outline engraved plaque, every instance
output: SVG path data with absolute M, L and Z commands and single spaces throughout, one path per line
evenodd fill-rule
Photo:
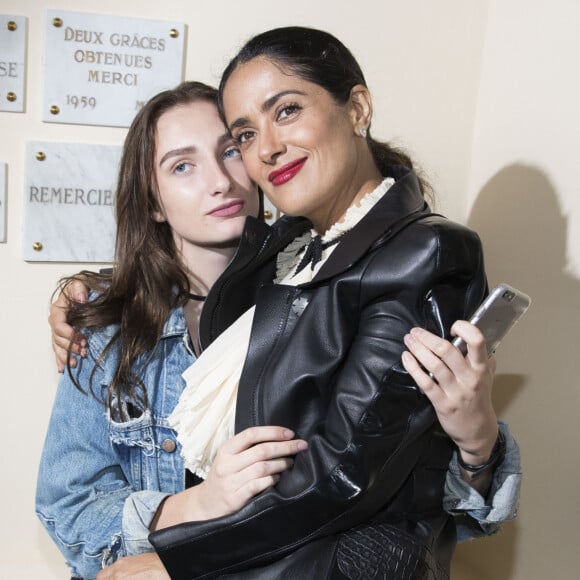
M 42 119 L 47 122 L 128 127 L 143 104 L 158 92 L 175 86 L 182 81 L 185 26 L 181 23 L 109 16 L 47 9 L 46 28 L 46 44 L 44 70 L 44 93 Z
M 25 111 L 25 80 L 26 40 L 27 18 L 20 16 L 4 15 L 3 13 L 0 17 L 0 111 L 21 112 Z
M 6 241 L 6 163 L 0 163 L 0 243 Z
M 26 179 L 24 197 L 24 215 L 23 256 L 26 261 L 108 262 L 113 260 L 115 237 L 114 197 L 118 166 L 122 148 L 117 146 L 70 143 L 28 142 L 26 149 Z

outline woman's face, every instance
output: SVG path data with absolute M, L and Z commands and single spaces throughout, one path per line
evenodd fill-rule
M 218 115 L 216 106 L 209 102 L 199 101 L 184 105 L 179 105 L 163 113 L 158 120 L 156 131 L 155 173 L 161 210 L 153 215 L 155 220 L 168 222 L 178 249 L 187 256 L 187 246 L 214 247 L 231 247 L 236 245 L 240 237 L 246 216 L 258 214 L 259 203 L 257 189 L 250 179 L 243 165 L 238 147 L 232 140 Z
M 251 177 L 278 208 L 287 214 L 307 216 L 319 230 L 334 223 L 352 202 L 356 192 L 362 140 L 357 134 L 358 114 L 350 100 L 346 105 L 339 105 L 325 89 L 284 70 L 266 58 L 259 57 L 237 67 L 226 83 L 223 95 L 224 109 L 228 127 L 240 148 L 246 169 Z

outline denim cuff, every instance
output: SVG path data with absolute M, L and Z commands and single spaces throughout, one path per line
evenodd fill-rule
M 457 458 L 457 452 L 455 452 L 449 467 L 445 486 L 444 509 L 449 513 L 456 515 L 467 514 L 479 524 L 484 533 L 492 533 L 497 530 L 500 523 L 516 518 L 519 501 L 522 474 L 519 449 L 506 424 L 500 421 L 498 425 L 506 440 L 506 453 L 503 462 L 496 466 L 487 499 L 482 497 L 479 493 L 463 480 Z
M 154 517 L 162 502 L 171 494 L 162 492 L 145 490 L 133 493 L 126 500 L 124 504 L 122 523 L 123 547 L 124 556 L 136 555 L 142 553 L 155 551 L 153 547 L 149 542 L 148 539 L 150 532 L 149 528 Z

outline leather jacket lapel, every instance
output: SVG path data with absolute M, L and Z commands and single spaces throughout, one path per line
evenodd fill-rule
M 199 332 L 200 343 L 203 349 L 209 344 L 249 308 L 255 304 L 257 292 L 260 286 L 271 283 L 275 275 L 276 264 L 275 255 L 295 238 L 311 227 L 310 222 L 304 218 L 282 218 L 272 227 L 262 221 L 249 216 L 246 221 L 238 249 L 235 256 L 226 269 L 211 288 L 201 313 Z
M 375 243 L 384 241 L 399 231 L 407 224 L 429 213 L 429 209 L 420 191 L 418 181 L 414 172 L 399 167 L 394 170 L 396 182 L 370 212 L 351 230 L 347 232 L 310 284 L 316 283 L 330 278 L 346 270 L 367 252 Z

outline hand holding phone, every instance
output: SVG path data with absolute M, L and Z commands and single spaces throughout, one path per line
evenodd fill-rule
M 480 329 L 486 339 L 488 355 L 492 355 L 503 338 L 527 310 L 531 303 L 530 297 L 524 293 L 506 284 L 500 284 L 492 290 L 488 296 L 474 314 L 469 321 Z M 458 336 L 452 342 L 463 354 L 467 354 L 467 344 Z

